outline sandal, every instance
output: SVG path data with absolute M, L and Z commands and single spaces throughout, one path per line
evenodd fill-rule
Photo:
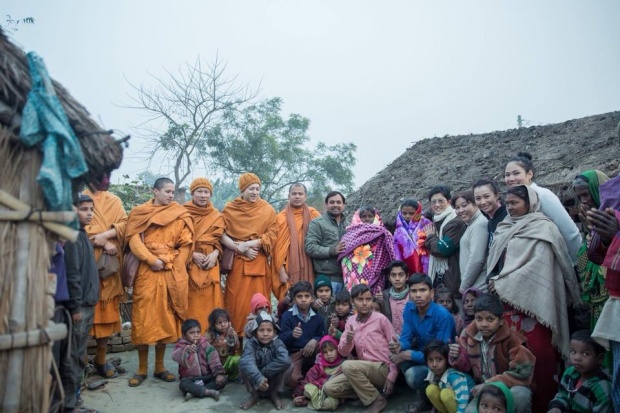
M 159 373 L 154 373 L 154 377 L 159 379 L 165 382 L 175 382 L 176 380 L 176 376 L 167 370 L 164 371 Z
M 102 365 L 100 365 L 95 362 L 93 362 L 94 367 L 96 368 L 99 375 L 107 379 L 110 379 L 118 377 L 118 373 L 114 365 L 109 362 L 107 362 Z
M 138 374 L 134 374 L 133 377 L 128 380 L 128 386 L 131 387 L 136 387 L 142 384 L 147 377 L 146 375 Z
M 95 390 L 103 388 L 109 382 L 106 380 L 95 380 L 86 384 L 86 388 L 89 390 Z

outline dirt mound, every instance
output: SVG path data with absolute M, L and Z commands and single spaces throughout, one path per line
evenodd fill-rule
M 380 210 L 384 220 L 388 225 L 394 222 L 398 208 L 402 200 L 410 197 L 421 200 L 427 208 L 427 195 L 431 185 L 446 184 L 454 191 L 469 189 L 478 178 L 487 177 L 495 179 L 504 191 L 503 174 L 507 160 L 521 151 L 531 152 L 536 171 L 535 182 L 554 191 L 566 205 L 570 205 L 574 198 L 570 185 L 574 177 L 584 170 L 599 169 L 611 177 L 619 174 L 620 142 L 618 134 L 618 124 L 620 120 L 620 112 L 611 112 L 556 124 L 478 134 L 438 137 L 418 141 L 403 154 L 347 198 L 348 210 L 350 214 L 361 205 L 371 205 Z

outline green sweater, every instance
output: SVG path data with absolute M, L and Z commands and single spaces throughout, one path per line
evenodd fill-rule
M 558 408 L 563 412 L 580 413 L 613 413 L 613 408 L 611 402 L 611 379 L 609 375 L 605 370 L 599 369 L 598 373 L 583 382 L 579 388 L 575 388 L 581 374 L 571 366 L 564 373 L 561 380 L 558 392 L 553 400 L 549 403 L 549 409 Z

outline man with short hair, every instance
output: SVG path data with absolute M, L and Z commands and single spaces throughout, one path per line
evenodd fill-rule
M 285 207 L 277 216 L 277 234 L 272 262 L 272 290 L 278 300 L 283 300 L 290 286 L 300 281 L 307 281 L 313 284 L 315 277 L 311 259 L 305 252 L 305 239 L 311 221 L 320 216 L 320 212 L 306 204 L 307 192 L 305 185 L 299 182 L 292 184 L 289 188 L 288 202 Z
M 326 213 L 312 221 L 309 226 L 305 242 L 305 251 L 312 259 L 313 266 L 316 276 L 325 275 L 329 278 L 332 284 L 333 295 L 337 294 L 344 286 L 341 267 L 338 261 L 338 256 L 344 249 L 344 244 L 340 241 L 345 232 L 345 221 L 344 210 L 346 205 L 344 195 L 337 191 L 330 191 L 325 198 L 325 207 Z
M 432 339 L 437 339 L 447 343 L 456 337 L 455 323 L 451 314 L 442 306 L 433 302 L 434 294 L 431 277 L 421 273 L 415 273 L 409 279 L 407 283 L 409 289 L 410 301 L 405 306 L 403 313 L 403 326 L 400 341 L 394 340 L 390 343 L 391 360 L 400 367 L 410 388 L 414 389 L 417 397 L 410 410 L 414 411 L 413 406 L 420 411 L 424 411 L 432 407 L 426 397 L 425 390 L 428 371 L 423 352 L 425 345 Z

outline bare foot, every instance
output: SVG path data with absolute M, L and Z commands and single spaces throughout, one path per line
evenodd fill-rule
M 205 396 L 214 398 L 217 401 L 219 401 L 220 396 L 220 392 L 216 390 L 208 389 L 206 389 L 205 392 Z
M 379 395 L 373 402 L 372 404 L 368 406 L 366 410 L 364 410 L 364 413 L 378 413 L 380 412 L 386 407 L 387 403 L 387 399 L 381 395 Z
M 248 399 L 243 402 L 239 407 L 243 410 L 247 410 L 257 403 L 259 396 L 258 392 L 253 391 Z
M 298 396 L 293 399 L 293 403 L 295 407 L 303 407 L 308 405 L 309 404 L 309 400 L 303 396 Z
M 270 392 L 270 398 L 277 410 L 281 410 L 284 409 L 284 404 L 282 400 L 279 396 L 277 391 L 272 391 L 274 392 Z

